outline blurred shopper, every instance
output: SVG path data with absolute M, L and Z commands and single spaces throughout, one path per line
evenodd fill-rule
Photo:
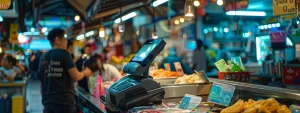
M 94 75 L 89 66 L 84 68 L 80 73 L 74 63 L 71 56 L 66 49 L 67 49 L 67 40 L 64 36 L 66 32 L 62 29 L 57 28 L 50 31 L 47 37 L 53 48 L 46 54 L 44 56 L 41 61 L 43 61 L 40 68 L 39 72 L 39 76 L 41 81 L 42 86 L 41 91 L 42 89 L 42 102 L 45 108 L 46 113 L 74 113 L 76 109 L 75 104 L 76 104 L 75 97 L 75 91 L 73 81 L 77 81 L 89 76 Z
M 202 71 L 202 70 L 206 72 L 207 70 L 207 60 L 206 56 L 207 57 L 204 49 L 202 49 L 203 44 L 204 43 L 200 40 L 195 41 L 197 42 L 197 48 L 194 50 L 193 55 L 193 60 L 194 66 L 193 64 L 193 69 L 197 71 Z
M 73 51 L 74 45 L 73 47 L 73 42 L 69 40 L 67 46 L 67 50 L 71 56 L 73 60 L 73 62 L 76 62 L 76 60 L 74 56 Z
M 17 72 L 13 69 L 13 65 L 14 59 L 12 56 L 7 56 L 1 61 L 3 61 L 3 65 L 4 66 L 0 67 L 0 78 L 2 82 L 13 82 L 15 77 L 17 74 Z
M 14 57 L 12 64 L 13 62 L 13 68 L 17 74 L 18 76 L 22 76 L 23 75 L 25 71 L 25 67 L 23 65 L 19 64 L 17 59 L 15 58 Z
M 40 52 L 37 52 L 31 56 L 30 59 L 30 67 L 31 79 L 33 80 L 37 80 L 37 72 L 39 68 L 40 54 Z
M 76 62 L 77 69 L 80 71 L 84 68 L 84 64 L 90 57 L 92 53 L 91 46 L 92 45 L 87 44 L 87 46 L 86 44 L 82 50 L 82 54 L 81 56 Z M 89 92 L 88 82 L 88 78 L 83 78 L 82 80 L 78 81 L 78 86 L 82 87 L 84 89 Z
M 94 55 L 93 57 L 97 59 L 98 69 L 96 73 L 94 74 L 102 76 L 103 83 L 104 82 L 112 82 L 110 81 L 114 82 L 118 80 L 122 77 L 121 74 L 117 68 L 110 64 L 109 64 L 102 62 L 100 58 L 102 58 L 98 55 Z
M 182 57 L 177 56 L 177 52 L 176 48 L 172 47 L 172 49 L 171 47 L 167 57 L 165 57 L 159 66 L 159 68 L 164 68 L 164 64 L 166 63 L 170 64 L 171 71 L 176 71 L 176 69 L 174 63 L 176 62 L 180 62 L 181 65 L 183 69 L 184 73 L 189 74 L 193 73 L 192 72 L 192 71 L 189 67 L 188 65 L 184 65 L 182 62 Z

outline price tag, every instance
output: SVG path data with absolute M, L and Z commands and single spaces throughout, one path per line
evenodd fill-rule
M 182 100 L 180 105 L 179 108 L 185 110 L 192 110 L 198 106 L 201 102 L 202 101 L 202 97 L 197 96 L 188 94 L 185 94 L 185 95 Z
M 225 106 L 229 106 L 231 102 L 235 89 L 235 86 L 229 85 L 218 83 L 213 83 L 208 99 L 209 102 L 211 102 L 221 105 Z
M 164 63 L 164 66 L 165 70 L 170 71 L 171 71 L 170 64 L 168 63 Z
M 180 75 L 184 75 L 184 73 L 180 62 L 174 62 L 174 65 L 178 74 Z
M 220 59 L 222 60 L 217 61 L 215 64 L 219 71 L 222 72 L 226 72 L 226 71 L 228 68 L 228 66 L 224 59 Z

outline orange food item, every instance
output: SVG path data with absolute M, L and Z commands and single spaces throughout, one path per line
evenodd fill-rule
M 168 71 L 163 69 L 159 69 L 155 71 L 151 76 L 159 78 L 159 77 L 162 78 L 171 78 L 180 77 L 179 73 L 178 75 L 177 72 Z

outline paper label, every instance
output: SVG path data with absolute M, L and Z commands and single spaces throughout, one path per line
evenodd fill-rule
M 224 59 L 221 59 L 215 63 L 216 66 L 220 72 L 226 72 L 226 71 L 228 68 L 228 66 Z
M 165 70 L 170 71 L 171 71 L 170 64 L 168 63 L 164 63 L 164 66 Z
M 229 106 L 231 102 L 235 89 L 235 86 L 229 85 L 218 83 L 213 83 L 208 99 L 209 102 L 211 102 L 221 105 L 225 106 Z
M 174 65 L 178 74 L 180 75 L 184 75 L 184 73 L 180 62 L 174 62 Z
M 188 94 L 185 94 L 185 95 L 182 100 L 180 105 L 179 108 L 185 110 L 192 110 L 196 108 L 201 102 L 202 101 L 202 97 L 197 96 Z

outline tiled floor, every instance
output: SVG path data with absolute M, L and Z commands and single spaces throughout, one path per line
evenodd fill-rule
M 27 112 L 30 113 L 42 113 L 43 109 L 43 106 L 41 102 L 40 84 L 38 81 L 29 81 L 27 84 L 27 99 L 28 103 Z

